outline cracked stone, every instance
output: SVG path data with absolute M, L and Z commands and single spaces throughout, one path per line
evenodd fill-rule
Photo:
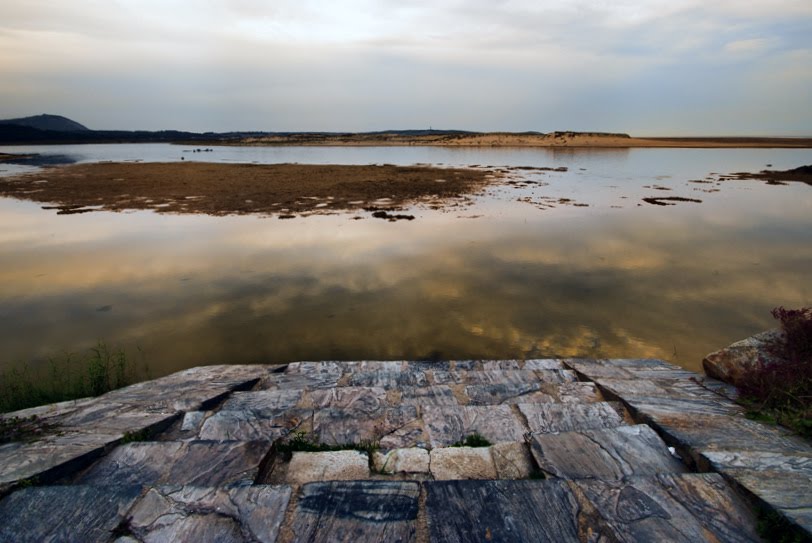
M 369 460 L 366 453 L 354 450 L 347 450 L 343 451 L 315 452 L 294 452 L 288 467 L 287 476 L 288 483 L 299 484 L 338 480 L 359 480 L 368 479 L 370 475 L 369 468 Z

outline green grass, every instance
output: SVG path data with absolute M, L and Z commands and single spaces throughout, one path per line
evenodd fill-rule
M 82 355 L 67 354 L 58 359 L 52 359 L 42 367 L 35 369 L 28 365 L 4 371 L 0 375 L 0 413 L 10 412 L 46 404 L 99 395 L 135 382 L 141 377 L 149 378 L 146 370 L 139 372 L 132 361 L 127 358 L 123 349 L 109 347 L 102 341 Z
M 355 450 L 367 453 L 371 463 L 372 457 L 372 453 L 380 448 L 379 442 L 375 441 L 368 441 L 364 440 L 357 443 L 350 443 L 335 445 L 331 445 L 315 441 L 309 436 L 307 432 L 299 431 L 292 434 L 286 439 L 276 444 L 276 451 L 289 459 L 293 452 L 319 452 L 349 450 Z
M 488 447 L 493 444 L 483 436 L 476 432 L 466 436 L 461 440 L 451 445 L 451 447 Z

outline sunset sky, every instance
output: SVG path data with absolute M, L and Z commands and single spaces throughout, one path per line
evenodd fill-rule
M 62 114 L 95 129 L 269 130 L 363 131 L 396 128 L 454 128 L 472 130 L 595 130 L 628 132 L 639 135 L 812 135 L 812 0 L 652 0 L 648 1 L 546 0 L 354 0 L 350 1 L 168 0 L 3 0 L 0 4 L 0 118 L 47 113 Z

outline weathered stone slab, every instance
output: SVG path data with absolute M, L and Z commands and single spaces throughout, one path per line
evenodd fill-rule
M 302 484 L 314 482 L 357 480 L 368 479 L 370 474 L 369 467 L 369 459 L 366 453 L 355 450 L 345 450 L 341 451 L 317 452 L 294 452 L 290 461 L 287 472 L 287 481 L 291 484 Z
M 299 389 L 271 389 L 249 392 L 234 392 L 220 407 L 219 411 L 252 411 L 267 417 L 274 417 L 286 411 L 295 407 L 300 400 L 304 391 Z
M 121 440 L 121 434 L 110 435 L 102 433 L 94 434 L 72 431 L 31 443 L 11 443 L 0 445 L 0 494 L 7 492 L 16 482 L 35 479 L 40 483 L 47 483 L 72 474 L 88 465 Z
M 560 370 L 567 369 L 560 359 L 535 359 L 533 360 L 527 360 L 524 365 L 524 370 Z
M 427 386 L 429 383 L 425 372 L 417 370 L 410 371 L 371 371 L 351 373 L 347 383 L 350 386 L 375 387 L 380 387 L 386 389 L 398 389 L 405 386 L 418 387 Z
M 82 484 L 120 485 L 137 484 L 152 485 L 173 484 L 203 486 L 217 486 L 238 482 L 253 482 L 257 475 L 260 463 L 271 447 L 268 442 L 232 442 L 198 441 L 168 442 L 137 442 L 119 446 L 79 476 L 76 482 Z
M 479 370 L 475 371 L 461 370 L 446 371 L 436 371 L 432 372 L 433 379 L 436 384 L 467 384 L 474 385 L 479 384 L 483 385 L 492 384 L 511 384 L 518 385 L 539 382 L 539 376 L 537 372 L 529 370 Z M 556 376 L 549 379 L 564 378 L 554 370 L 550 370 Z M 559 370 L 560 373 L 565 370 Z
M 407 371 L 417 369 L 422 369 L 419 363 L 415 363 L 404 361 L 350 361 L 336 363 L 346 372 L 376 372 L 380 371 L 387 372 L 396 372 Z
M 564 432 L 602 428 L 613 428 L 625 424 L 618 411 L 621 405 L 610 402 L 595 402 L 597 403 L 579 404 L 574 403 L 562 404 L 548 403 L 518 404 L 519 409 L 526 419 L 531 432 L 538 433 Z
M 487 360 L 485 361 L 481 361 L 481 369 L 486 371 L 497 370 L 519 370 L 523 369 L 523 361 L 515 360 Z M 478 367 L 473 369 L 479 369 Z
M 523 442 L 523 435 L 527 430 L 508 405 L 497 406 L 462 406 L 456 407 L 434 406 L 426 406 L 423 410 L 423 421 L 432 447 L 441 447 L 453 444 L 474 433 L 482 435 L 492 443 L 505 442 Z
M 624 481 L 581 480 L 569 482 L 582 495 L 583 521 L 592 528 L 591 533 L 600 533 L 608 540 L 649 542 L 660 541 L 692 543 L 699 542 L 755 542 L 760 540 L 755 530 L 755 519 L 747 506 L 717 474 L 684 474 L 680 475 L 660 475 L 652 477 L 634 477 Z
M 698 414 L 715 415 L 735 415 L 744 412 L 742 407 L 694 382 L 683 381 L 599 379 L 597 382 L 601 389 L 611 397 L 619 397 L 634 410 L 646 415 Z
M 430 471 L 435 480 L 496 479 L 497 475 L 496 467 L 493 461 L 489 447 L 451 447 L 447 448 L 435 448 L 430 453 Z
M 778 471 L 803 475 L 812 479 L 812 447 L 807 451 L 790 454 L 779 452 L 749 451 L 745 450 L 735 451 L 706 451 L 702 453 L 709 466 L 713 471 L 722 472 L 726 470 L 743 469 L 758 471 Z M 812 489 L 810 489 L 810 499 L 812 499 Z
M 812 487 L 812 478 L 806 472 L 788 471 L 737 469 L 725 469 L 724 475 L 761 500 L 767 503 L 790 521 L 812 534 Z
M 437 370 L 447 370 L 451 368 L 452 362 L 445 360 L 417 360 L 413 361 L 406 361 L 403 369 L 424 371 Z
M 544 472 L 557 477 L 569 479 L 590 478 L 612 480 L 634 475 L 650 475 L 658 473 L 681 473 L 686 471 L 686 467 L 670 454 L 665 444 L 653 430 L 644 424 L 635 426 L 625 426 L 609 429 L 534 435 L 531 444 L 531 451 L 539 466 Z
M 530 477 L 534 470 L 534 465 L 529 448 L 525 443 L 500 443 L 490 447 L 491 456 L 493 460 L 496 470 L 498 479 L 524 479 Z
M 471 405 L 496 405 L 504 403 L 519 403 L 525 398 L 532 401 L 546 400 L 545 395 L 531 395 L 532 393 L 540 390 L 541 385 L 537 381 L 523 384 L 511 384 L 505 383 L 481 385 L 470 385 L 465 387 L 465 393 L 469 399 Z M 553 401 L 553 397 L 547 397 L 551 403 Z
M 558 400 L 563 403 L 592 403 L 604 401 L 604 398 L 594 383 L 588 382 L 569 382 L 556 385 Z
M 371 416 L 379 414 L 382 410 L 388 406 L 385 389 L 378 387 L 359 387 L 349 386 L 329 389 L 319 389 L 311 391 L 307 391 L 302 399 L 301 406 L 314 409 L 334 408 L 339 409 L 348 409 Z
M 259 385 L 260 389 L 270 389 L 274 388 L 285 389 L 311 389 L 336 387 L 346 369 L 339 363 L 333 362 L 301 362 L 289 364 L 283 373 L 273 373 L 262 379 Z
M 268 418 L 270 411 L 260 415 L 254 411 L 246 411 L 226 410 L 216 412 L 201 422 L 196 434 L 196 439 L 201 440 L 230 441 L 273 441 L 287 434 L 291 429 L 284 422 L 280 422 L 280 418 Z M 285 411 L 277 413 L 281 416 Z
M 260 485 L 250 487 L 228 488 L 214 488 L 179 486 L 166 486 L 149 489 L 130 512 L 127 526 L 131 535 L 142 541 L 199 541 L 272 543 L 276 541 L 291 495 L 291 487 Z
M 44 541 L 71 542 L 109 541 L 114 530 L 124 521 L 131 506 L 141 494 L 141 486 L 53 486 L 49 487 L 32 487 L 19 490 L 0 501 L 0 541 L 40 543 Z
M 430 456 L 428 450 L 421 448 L 414 447 L 408 448 L 395 449 L 385 453 L 376 451 L 373 455 L 374 468 L 381 473 L 389 474 L 402 473 L 421 473 L 425 474 L 429 473 Z
M 206 410 L 220 402 L 230 391 L 243 389 L 272 374 L 274 368 L 269 366 L 255 365 L 217 365 L 196 367 L 153 380 L 136 384 L 110 392 L 100 397 L 99 401 L 116 402 L 137 406 L 144 410 L 151 406 L 174 412 L 179 411 Z
M 379 442 L 380 447 L 384 450 L 410 448 L 416 447 L 421 448 L 428 448 L 428 440 L 422 419 L 418 418 L 391 432 L 385 435 Z
M 487 541 L 511 543 L 539 542 L 562 543 L 579 543 L 577 519 L 579 507 L 571 489 L 563 481 L 515 481 L 501 480 L 497 481 L 440 481 L 424 483 L 427 493 L 426 511 L 429 531 L 429 540 L 457 543 Z
M 405 405 L 412 405 L 416 406 L 427 405 L 458 405 L 458 402 L 449 386 L 445 385 L 431 385 L 423 387 L 405 387 L 401 389 L 402 396 L 401 403 Z
M 684 415 L 666 416 L 653 415 L 648 417 L 651 421 L 651 425 L 657 429 L 668 443 L 683 450 L 691 450 L 696 460 L 701 461 L 697 455 L 709 451 L 734 451 L 739 450 L 771 452 L 788 454 L 809 452 L 809 445 L 802 439 L 791 435 L 790 432 L 781 428 L 758 423 L 739 416 L 710 416 L 693 413 Z
M 350 409 L 325 409 L 315 411 L 313 418 L 313 431 L 319 442 L 334 445 L 355 444 L 365 441 L 377 441 L 400 428 L 418 420 L 418 412 L 415 406 L 401 406 L 382 409 L 380 413 L 374 416 L 370 416 L 361 411 L 357 411 Z
M 384 541 L 401 542 L 416 541 L 419 488 L 418 484 L 413 482 L 367 481 L 314 483 L 302 486 L 293 516 L 291 531 L 295 540 L 316 543 L 351 543 Z

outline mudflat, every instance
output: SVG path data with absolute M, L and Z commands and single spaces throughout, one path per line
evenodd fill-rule
M 357 210 L 371 211 L 381 218 L 408 218 L 386 214 L 421 201 L 435 207 L 469 196 L 501 176 L 500 172 L 479 168 L 443 168 L 426 166 L 273 164 L 269 165 L 180 162 L 176 163 L 98 163 L 46 168 L 37 172 L 9 178 L 0 178 L 0 195 L 43 203 L 63 214 L 82 213 L 99 210 L 116 211 L 143 209 L 176 213 L 202 213 L 214 215 L 243 214 L 262 214 L 288 218 L 295 215 Z

